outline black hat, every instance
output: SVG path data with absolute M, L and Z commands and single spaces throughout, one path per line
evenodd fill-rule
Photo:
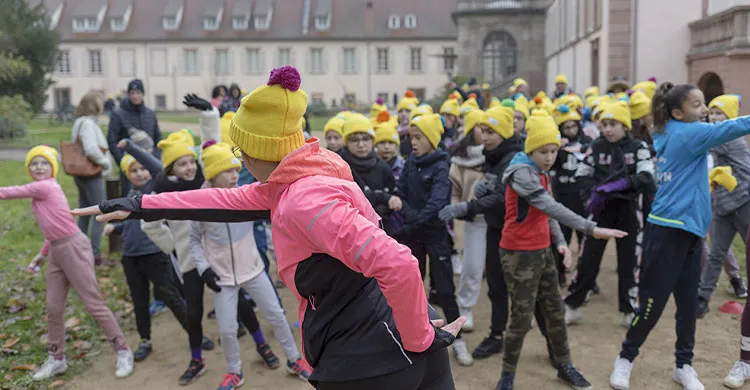
M 141 93 L 145 93 L 144 85 L 142 81 L 139 79 L 134 79 L 128 83 L 127 91 L 128 93 L 133 90 L 137 90 L 141 92 Z

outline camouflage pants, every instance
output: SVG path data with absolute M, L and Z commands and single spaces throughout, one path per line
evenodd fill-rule
M 571 359 L 564 320 L 564 310 L 558 282 L 558 272 L 553 252 L 549 249 L 538 251 L 507 251 L 500 249 L 501 253 L 503 270 L 511 302 L 510 322 L 505 333 L 505 340 L 503 366 L 503 372 L 515 372 L 526 333 L 530 330 L 537 301 L 540 306 L 546 322 L 548 342 L 550 343 L 556 362 L 562 364 L 568 363 Z

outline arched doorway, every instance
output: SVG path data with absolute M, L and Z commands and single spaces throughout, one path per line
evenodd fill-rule
M 719 76 L 716 73 L 710 72 L 703 75 L 698 82 L 698 86 L 704 94 L 707 103 L 714 99 L 716 97 L 720 95 L 724 94 L 724 90 L 723 83 Z
M 504 31 L 493 31 L 488 34 L 484 40 L 482 52 L 483 64 L 483 81 L 490 84 L 495 85 L 501 84 L 505 78 L 516 73 L 517 69 L 517 43 L 513 36 Z

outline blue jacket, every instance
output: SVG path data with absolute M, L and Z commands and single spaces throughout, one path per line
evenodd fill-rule
M 449 178 L 449 157 L 447 153 L 438 150 L 425 156 L 417 157 L 413 154 L 408 158 L 402 171 L 397 186 L 396 195 L 400 197 L 404 206 L 401 212 L 404 217 L 404 233 L 411 233 L 418 229 L 431 228 L 432 232 L 436 228 L 444 227 L 445 223 L 438 218 L 438 212 L 444 207 L 450 204 L 452 185 Z
M 658 188 L 648 221 L 652 224 L 684 230 L 700 237 L 704 237 L 711 221 L 711 207 L 708 178 L 708 151 L 735 138 L 750 134 L 750 116 L 746 116 L 713 124 L 698 122 L 688 123 L 672 120 L 667 123 L 662 133 L 654 133 L 654 147 L 657 157 L 656 179 Z

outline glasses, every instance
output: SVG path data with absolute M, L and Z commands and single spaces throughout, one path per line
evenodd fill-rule
M 353 137 L 348 140 L 348 143 L 355 144 L 360 144 L 358 143 L 367 144 L 368 142 L 372 142 L 372 138 L 370 137 Z

